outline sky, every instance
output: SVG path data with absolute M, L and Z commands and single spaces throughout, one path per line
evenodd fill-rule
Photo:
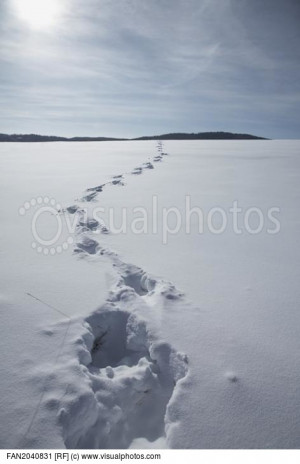
M 229 131 L 254 134 L 271 138 L 300 138 L 300 0 L 0 0 L 0 133 L 35 133 L 47 135 L 82 136 L 134 137 L 175 132 Z

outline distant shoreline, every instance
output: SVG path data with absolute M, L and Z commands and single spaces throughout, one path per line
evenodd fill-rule
M 242 134 L 227 132 L 222 132 L 216 131 L 218 132 L 185 133 L 171 133 L 159 135 L 138 137 L 138 138 L 88 137 L 71 137 L 73 138 L 54 136 L 49 136 L 33 134 L 6 134 L 0 133 L 0 142 L 86 142 L 119 141 L 136 141 L 159 140 L 270 140 L 270 139 L 249 134 Z

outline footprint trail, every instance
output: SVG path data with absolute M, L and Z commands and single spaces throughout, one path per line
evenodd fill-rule
M 125 173 L 113 176 L 112 180 L 94 187 L 87 188 L 85 193 L 80 199 L 81 202 L 91 202 L 96 201 L 98 194 L 103 192 L 103 190 L 109 186 L 126 186 L 125 179 L 129 174 L 134 175 L 138 175 L 142 174 L 144 170 L 154 169 L 153 162 L 157 162 L 162 160 L 163 156 L 169 155 L 167 154 L 169 153 L 163 152 L 163 144 L 158 142 L 157 148 L 158 154 L 153 157 L 152 162 L 148 161 L 144 163 L 140 166 L 135 167 L 130 173 Z M 67 211 L 70 212 L 69 210 L 72 206 L 67 208 Z
M 149 274 L 138 266 L 124 262 L 116 252 L 102 246 L 98 241 L 91 237 L 91 233 L 104 227 L 97 221 L 85 217 L 79 205 L 75 204 L 65 210 L 70 214 L 77 214 L 79 219 L 76 231 L 76 242 L 74 252 L 84 258 L 92 255 L 106 261 L 110 264 L 114 277 L 106 302 L 92 314 L 78 324 L 77 322 L 72 346 L 76 346 L 76 356 L 70 354 L 70 359 L 66 361 L 77 372 L 81 372 L 82 382 L 75 385 L 70 393 L 64 395 L 59 408 L 58 418 L 61 426 L 64 441 L 67 448 L 128 448 L 135 439 L 143 439 L 143 443 L 150 444 L 157 440 L 167 446 L 167 425 L 171 420 L 168 414 L 168 406 L 170 402 L 174 403 L 174 393 L 181 381 L 188 374 L 188 361 L 185 355 L 176 351 L 170 344 L 161 339 L 160 334 L 161 311 L 166 307 L 183 300 L 183 294 L 177 290 L 173 284 Z M 109 186 L 124 186 L 126 174 L 120 174 L 113 177 L 110 182 L 88 189 L 81 201 L 95 201 L 98 194 Z M 149 161 L 133 169 L 132 175 L 141 175 L 144 169 L 154 169 L 153 163 Z M 163 151 L 163 144 L 159 140 L 157 148 L 158 154 L 152 160 L 159 161 L 166 155 Z

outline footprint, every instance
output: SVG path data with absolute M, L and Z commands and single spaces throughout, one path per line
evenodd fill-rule
M 153 291 L 158 281 L 153 277 L 149 275 L 142 269 L 134 265 L 124 263 L 120 260 L 115 259 L 115 266 L 118 270 L 121 278 L 118 286 L 124 286 L 124 285 L 133 289 L 137 295 L 143 296 L 148 294 Z
M 142 174 L 143 168 L 141 167 L 137 167 L 130 173 L 136 175 Z
M 162 160 L 162 156 L 160 155 L 158 155 L 154 157 L 153 160 L 154 162 L 158 162 Z
M 100 233 L 105 234 L 109 234 L 110 232 L 110 231 L 104 224 L 100 224 L 99 229 Z
M 143 167 L 146 169 L 154 169 L 154 167 L 152 163 L 151 162 L 147 162 L 143 164 Z
M 101 185 L 94 187 L 93 187 L 86 189 L 87 192 L 91 192 L 86 195 L 84 195 L 81 199 L 81 201 L 85 202 L 89 202 L 94 201 L 97 195 L 103 191 L 103 188 L 108 184 L 101 184 Z
M 75 214 L 78 210 L 80 208 L 76 205 L 73 205 L 68 207 L 67 206 L 66 211 L 71 214 Z
M 97 191 L 92 191 L 91 193 L 86 195 L 81 198 L 81 201 L 86 202 L 90 202 L 94 200 L 95 200 L 96 197 L 98 193 Z
M 88 191 L 101 193 L 99 192 L 102 192 L 104 187 L 105 187 L 106 184 L 103 184 L 95 187 L 89 188 L 86 190 Z
M 176 287 L 170 282 L 168 282 L 150 275 L 142 269 L 135 265 L 122 262 L 115 254 L 112 258 L 114 265 L 120 276 L 120 280 L 117 286 L 123 288 L 124 286 L 129 287 L 134 290 L 135 293 L 140 296 L 146 296 L 151 297 L 155 294 L 158 296 L 167 300 L 179 300 L 185 295 L 176 289 Z M 115 295 L 119 296 L 117 293 Z
M 88 231 L 88 230 L 92 231 L 96 231 L 100 227 L 100 223 L 96 220 L 92 218 L 83 218 L 79 220 L 79 226 L 83 228 L 82 231 Z
M 82 350 L 90 353 L 89 359 L 83 355 L 82 359 L 88 360 L 84 372 L 91 390 L 87 405 L 87 393 L 75 403 L 73 396 L 69 402 L 64 402 L 63 412 L 60 417 L 66 448 L 109 448 L 113 449 L 126 448 L 137 438 L 143 438 L 151 442 L 165 436 L 165 417 L 168 404 L 173 394 L 177 382 L 187 374 L 187 358 L 173 349 L 169 344 L 153 340 L 144 321 L 135 314 L 119 309 L 110 309 L 107 304 L 87 319 L 88 331 L 84 336 Z
M 113 185 L 118 185 L 123 186 L 125 185 L 123 181 L 122 182 L 122 178 L 118 179 L 114 179 L 111 183 Z
M 99 247 L 99 243 L 95 240 L 90 238 L 85 235 L 84 234 L 76 244 L 76 246 L 73 251 L 77 253 L 81 252 L 85 252 L 89 254 L 94 254 L 98 251 Z
M 99 368 L 103 368 L 108 366 L 115 367 L 122 365 L 130 367 L 138 363 L 139 359 L 145 356 L 149 356 L 148 350 L 144 347 L 140 347 L 138 350 L 130 349 L 127 342 L 127 326 L 130 313 L 121 310 L 117 311 L 113 310 L 114 311 L 104 312 L 94 317 L 92 316 L 88 321 L 91 325 L 94 338 L 91 354 L 92 359 L 91 366 Z

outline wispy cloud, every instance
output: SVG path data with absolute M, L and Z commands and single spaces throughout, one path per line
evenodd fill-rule
M 197 131 L 222 129 L 253 132 L 272 137 L 288 136 L 297 137 L 299 133 L 299 116 L 298 109 L 300 89 L 299 80 L 299 47 L 300 39 L 296 19 L 299 15 L 299 3 L 292 0 L 283 1 L 277 0 L 184 0 L 59 0 L 63 10 L 59 21 L 51 28 L 43 30 L 32 29 L 18 18 L 13 9 L 13 0 L 3 0 L 0 9 L 0 30 L 1 38 L 0 59 L 1 73 L 0 77 L 1 131 L 14 132 L 30 131 L 66 135 L 118 135 L 131 136 L 175 130 Z M 283 125 L 278 133 L 279 120 Z

